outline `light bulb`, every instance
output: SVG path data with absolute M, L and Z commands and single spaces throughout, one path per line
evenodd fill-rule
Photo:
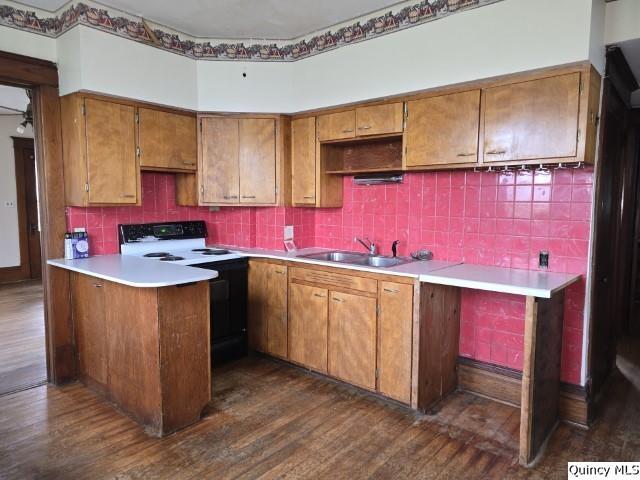
M 20 134 L 24 134 L 25 130 L 25 128 L 21 125 L 19 125 L 16 129 L 16 131 Z

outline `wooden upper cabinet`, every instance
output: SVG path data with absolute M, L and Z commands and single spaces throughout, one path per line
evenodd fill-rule
M 144 108 L 138 108 L 138 118 L 140 157 L 141 168 L 183 171 L 195 171 L 197 163 L 197 141 L 195 116 L 179 114 Z
M 577 156 L 579 106 L 580 96 L 580 72 L 485 89 L 484 96 L 484 162 L 522 161 L 527 160 L 573 157 Z
M 135 110 L 133 106 L 119 104 L 101 100 L 86 98 L 84 104 L 86 127 L 86 154 L 88 186 L 88 203 L 93 204 L 137 204 L 140 180 L 138 159 L 136 154 L 135 121 Z
M 239 119 L 239 161 L 240 203 L 259 204 L 276 204 L 276 132 L 274 119 L 243 119 Z
M 356 136 L 355 129 L 356 117 L 355 110 L 351 110 L 347 111 L 317 116 L 318 139 L 321 141 L 337 140 L 353 138 Z
M 466 163 L 473 163 L 477 162 L 480 107 L 480 89 L 466 92 L 428 98 L 408 102 L 407 107 L 408 113 L 406 131 L 406 165 L 409 167 Z
M 383 394 L 405 403 L 410 403 L 411 397 L 412 336 L 413 320 L 413 286 L 409 284 L 400 284 L 381 280 L 379 291 L 379 305 L 380 309 L 379 322 L 379 367 L 378 390 Z
M 361 296 L 339 292 L 330 292 L 329 311 L 329 329 L 328 366 L 329 374 L 353 384 L 372 390 L 376 388 L 376 340 L 377 336 L 376 307 L 376 298 Z
M 309 117 L 292 121 L 291 126 L 291 153 L 292 157 L 291 161 L 292 179 L 292 203 L 295 205 L 315 205 L 316 201 L 316 122 L 315 117 Z
M 215 117 L 205 117 L 201 120 L 200 150 L 201 149 L 199 174 L 200 192 L 200 204 L 238 204 L 240 193 L 239 163 L 239 122 L 237 118 Z
M 398 103 L 361 107 L 356 109 L 356 136 L 402 133 L 403 129 L 403 102 Z
M 328 306 L 328 289 L 293 283 L 289 283 L 288 351 L 290 360 L 322 373 L 327 373 Z

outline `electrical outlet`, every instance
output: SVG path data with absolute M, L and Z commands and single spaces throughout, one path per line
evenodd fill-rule
M 284 227 L 284 239 L 287 240 L 293 239 L 294 235 L 294 227 L 289 225 Z
M 15 201 L 5 201 L 5 207 L 10 208 L 14 208 L 15 206 Z
M 548 251 L 540 251 L 539 254 L 539 268 L 544 269 L 548 269 L 549 265 L 549 256 L 550 256 Z

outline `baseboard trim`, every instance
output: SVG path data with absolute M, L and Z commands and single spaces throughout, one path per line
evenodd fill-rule
M 460 389 L 472 393 L 514 406 L 519 407 L 521 399 L 521 372 L 513 369 L 498 366 L 463 357 L 458 357 L 458 385 Z M 560 391 L 560 420 L 588 428 L 591 423 L 589 416 L 591 402 L 584 387 L 562 383 Z

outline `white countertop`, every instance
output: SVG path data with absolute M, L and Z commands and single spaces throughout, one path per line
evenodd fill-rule
M 556 292 L 565 288 L 579 279 L 581 275 L 515 269 L 491 266 L 467 264 L 460 264 L 428 274 L 422 274 L 419 281 L 460 287 L 520 295 L 549 298 Z
M 295 252 L 286 252 L 274 250 L 241 248 L 225 246 L 237 253 L 256 258 L 271 258 L 303 263 L 320 265 L 385 274 L 406 276 L 418 279 L 422 282 L 519 295 L 549 298 L 555 293 L 577 281 L 582 276 L 575 274 L 568 274 L 530 270 L 524 270 L 501 267 L 447 262 L 437 260 L 414 262 L 388 268 L 379 268 L 345 264 L 301 258 L 296 256 L 332 250 L 328 249 L 314 248 L 302 249 Z
M 134 287 L 153 288 L 164 287 L 209 280 L 218 276 L 216 271 L 173 264 L 130 256 L 112 255 L 96 256 L 83 259 L 68 260 L 62 259 L 49 260 L 47 264 L 110 281 Z

